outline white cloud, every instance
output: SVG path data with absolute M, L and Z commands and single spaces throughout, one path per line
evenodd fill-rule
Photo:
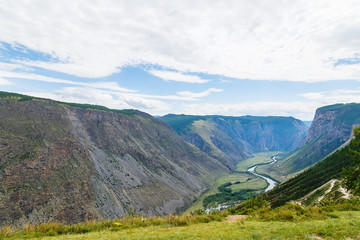
M 12 84 L 9 80 L 1 78 L 0 79 L 0 85 L 11 85 Z
M 224 89 L 211 88 L 205 91 L 196 93 L 194 92 L 189 91 L 185 91 L 177 92 L 178 95 L 188 98 L 193 99 L 195 99 L 207 96 L 211 93 L 214 92 L 222 92 L 223 90 Z
M 323 93 L 319 92 L 310 92 L 308 93 L 300 94 L 300 96 L 301 96 L 308 99 L 312 100 L 316 100 L 321 99 L 324 97 Z
M 61 83 L 65 84 L 82 86 L 96 88 L 103 89 L 107 89 L 116 91 L 127 92 L 135 92 L 137 91 L 121 87 L 115 82 L 95 82 L 91 83 L 76 81 L 74 81 L 63 79 L 51 77 L 31 73 L 21 72 L 4 71 L 0 69 L 0 77 L 26 79 L 35 81 L 39 81 L 53 83 Z
M 123 0 L 93 1 L 79 0 L 69 1 L 31 0 L 3 1 L 0 10 L 0 41 L 21 44 L 33 50 L 49 54 L 60 62 L 46 62 L 21 60 L 25 65 L 39 67 L 84 77 L 98 77 L 107 76 L 120 71 L 123 66 L 144 63 L 158 65 L 184 73 L 191 72 L 200 72 L 244 79 L 282 80 L 311 82 L 338 79 L 360 79 L 360 64 L 334 66 L 338 59 L 351 58 L 360 53 L 360 14 L 360 4 L 353 0 L 333 1 L 329 0 L 307 1 L 284 0 L 279 3 L 257 0 L 228 1 L 206 0 L 193 1 L 187 0 L 174 2 L 161 0 L 149 1 L 141 0 L 127 1 Z M 184 80 L 192 82 L 205 81 L 194 76 L 181 74 L 187 76 L 173 77 L 167 80 Z
M 360 90 L 358 89 L 349 90 L 347 89 L 338 89 L 340 90 L 328 91 L 316 92 L 312 92 L 301 94 L 299 95 L 307 99 L 312 100 L 316 100 L 324 105 L 334 104 L 339 102 L 343 103 L 347 103 L 354 102 L 360 103 Z
M 224 83 L 232 83 L 234 81 L 228 80 L 222 80 L 219 82 Z
M 150 70 L 149 73 L 162 79 L 166 81 L 173 81 L 191 83 L 205 83 L 209 82 L 209 80 L 201 79 L 200 77 L 193 75 L 188 75 L 178 72 L 171 71 L 157 70 Z

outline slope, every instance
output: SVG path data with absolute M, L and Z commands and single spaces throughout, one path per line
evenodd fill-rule
M 49 221 L 57 221 L 71 223 L 92 219 L 121 217 L 133 211 L 146 215 L 165 215 L 177 212 L 186 207 L 203 192 L 218 174 L 226 172 L 226 167 L 216 160 L 208 156 L 183 140 L 167 125 L 145 113 L 134 110 L 112 110 L 98 106 L 63 103 L 10 93 L 0 93 L 0 108 L 0 225 L 8 224 L 39 223 Z
M 279 181 L 283 181 L 287 175 L 300 171 L 318 162 L 338 148 L 347 141 L 349 140 L 353 127 L 360 123 L 360 104 L 353 103 L 349 104 L 338 104 L 327 106 L 317 109 L 313 122 L 304 140 L 298 149 L 282 160 L 273 165 L 259 167 L 258 170 L 261 173 L 266 173 Z
M 274 207 L 282 205 L 292 200 L 298 200 L 317 188 L 318 188 L 327 183 L 333 179 L 340 179 L 342 174 L 342 169 L 350 166 L 354 164 L 352 159 L 349 156 L 349 149 L 359 151 L 360 147 L 353 144 L 352 140 L 350 144 L 343 148 L 338 150 L 314 166 L 308 169 L 297 176 L 284 182 L 270 191 L 264 194 L 265 199 L 271 202 Z

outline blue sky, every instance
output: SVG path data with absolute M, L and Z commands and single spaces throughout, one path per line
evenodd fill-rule
M 317 107 L 335 103 L 360 102 L 360 3 L 351 0 L 335 1 L 267 1 L 263 0 L 219 1 L 208 0 L 190 1 L 93 1 L 78 0 L 70 1 L 36 0 L 30 1 L 15 0 L 2 3 L 0 7 L 0 90 L 21 93 L 63 101 L 97 104 L 117 109 L 135 108 L 154 115 L 163 115 L 168 113 L 232 115 L 259 115 L 292 116 L 304 120 L 312 120 Z

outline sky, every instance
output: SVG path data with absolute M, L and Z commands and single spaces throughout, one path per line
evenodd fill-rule
M 360 102 L 360 2 L 355 0 L 319 0 L 315 1 L 287 0 L 191 0 L 167 1 L 155 0 L 63 0 L 0 0 L 0 91 L 14 92 L 68 102 L 97 104 L 116 109 L 137 109 L 156 116 L 172 113 L 181 114 L 242 116 L 246 115 L 267 116 L 292 116 L 302 120 L 312 120 L 318 107 L 337 103 Z

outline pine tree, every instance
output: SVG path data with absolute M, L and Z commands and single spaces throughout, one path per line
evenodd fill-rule
M 347 189 L 351 190 L 354 195 L 360 195 L 360 152 L 355 150 L 354 149 L 359 149 L 360 147 L 360 127 L 358 127 L 354 129 L 354 134 L 355 138 L 352 141 L 353 149 L 350 149 L 349 150 L 349 156 L 353 159 L 354 163 L 354 165 L 346 169 L 343 169 L 343 174 L 345 186 L 347 187 Z

